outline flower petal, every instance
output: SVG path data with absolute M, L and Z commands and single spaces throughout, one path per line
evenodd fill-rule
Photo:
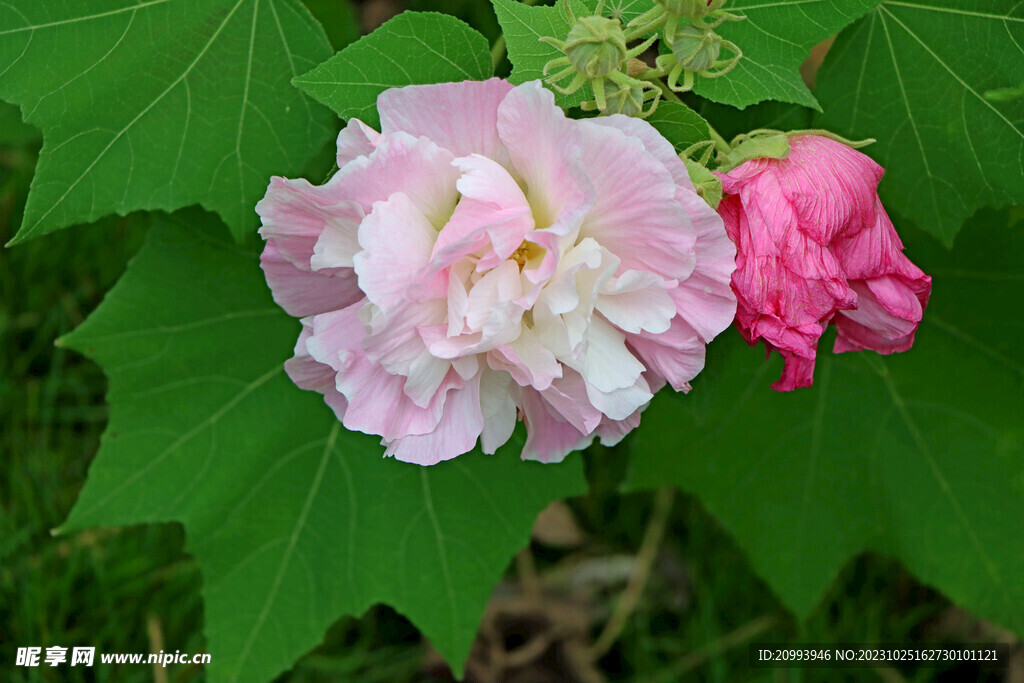
M 432 465 L 471 451 L 475 446 L 485 424 L 481 410 L 480 379 L 479 375 L 466 382 L 464 387 L 451 391 L 445 401 L 443 415 L 435 428 L 427 434 L 411 435 L 388 441 L 385 457 L 392 456 L 401 461 L 424 465 Z
M 306 347 L 306 343 L 312 332 L 312 324 L 310 319 L 302 320 L 303 328 L 295 347 L 293 357 L 285 362 L 284 367 L 291 380 L 302 389 L 316 391 L 324 396 L 324 400 L 333 411 L 339 420 L 343 420 L 347 405 L 346 398 L 335 389 L 336 371 L 329 366 L 318 362 L 311 357 Z
M 362 299 L 364 295 L 359 289 L 354 272 L 350 269 L 334 269 L 330 271 L 312 272 L 298 268 L 282 256 L 277 246 L 277 240 L 272 239 L 267 241 L 260 258 L 260 263 L 275 302 L 291 315 L 301 317 L 342 309 Z
M 802 231 L 819 244 L 826 245 L 842 233 L 851 233 L 875 222 L 876 190 L 884 172 L 882 168 L 867 156 L 844 144 L 824 137 L 812 136 L 793 136 L 789 140 L 791 150 L 788 158 L 775 161 L 782 191 L 790 198 L 800 222 Z
M 493 78 L 484 82 L 463 81 L 465 82 L 409 86 L 387 90 L 380 95 L 377 103 L 382 125 L 382 131 L 386 135 L 401 131 L 416 137 L 426 137 L 448 150 L 456 157 L 479 154 L 495 160 L 504 166 L 509 166 L 509 155 L 497 134 L 497 113 L 499 105 L 514 87 L 506 81 Z
M 587 346 L 582 362 L 578 369 L 587 383 L 601 392 L 608 393 L 633 386 L 644 371 L 644 365 L 634 357 L 625 345 L 626 335 L 599 317 L 593 317 L 586 334 Z
M 388 373 L 405 377 L 404 392 L 418 406 L 427 407 L 452 367 L 452 363 L 431 353 L 423 339 L 422 330 L 426 327 L 438 324 L 444 318 L 444 302 L 440 300 L 425 302 L 405 301 L 388 313 L 369 307 L 369 333 L 362 345 L 370 362 L 381 365 Z M 363 318 L 365 322 L 367 310 L 363 310 Z
M 484 369 L 480 381 L 480 402 L 484 425 L 480 438 L 482 451 L 486 454 L 492 454 L 512 436 L 517 419 L 517 409 L 511 394 L 511 377 L 507 373 Z
M 355 234 L 363 214 L 357 205 L 345 201 L 337 192 L 335 187 L 313 185 L 302 179 L 293 180 L 274 176 L 269 185 L 266 195 L 256 206 L 256 211 L 260 216 L 263 224 L 258 233 L 266 240 L 273 239 L 283 257 L 300 269 L 310 270 L 315 245 L 321 234 L 327 230 L 337 234 L 342 242 L 349 245 L 349 249 L 341 249 L 342 255 L 323 267 L 338 267 L 351 266 L 351 257 L 356 251 Z
M 676 192 L 676 198 L 690 215 L 696 238 L 694 247 L 695 261 L 693 272 L 674 289 L 669 291 L 679 315 L 698 333 L 705 343 L 709 343 L 719 334 L 730 326 L 736 314 L 736 297 L 731 286 L 732 275 L 736 269 L 736 246 L 727 233 L 722 218 L 696 194 L 681 189 Z
M 404 393 L 405 377 L 388 373 L 381 365 L 373 363 L 367 358 L 362 346 L 367 333 L 359 315 L 362 304 L 356 304 L 343 310 L 315 316 L 312 320 L 313 332 L 306 341 L 307 350 L 314 360 L 329 365 L 337 371 L 336 387 L 347 399 L 348 405 L 343 422 L 348 429 L 381 436 L 388 441 L 414 434 L 427 434 L 436 428 L 440 420 L 449 390 L 461 387 L 464 382 L 454 371 L 450 372 L 426 408 L 419 407 Z
M 492 369 L 508 371 L 517 384 L 524 386 L 531 386 L 538 390 L 548 389 L 554 379 L 562 376 L 562 367 L 549 349 L 539 342 L 533 331 L 524 325 L 518 338 L 509 344 L 498 346 L 487 355 L 488 363 Z
M 813 357 L 807 358 L 797 355 L 786 350 L 779 349 L 785 361 L 783 372 L 780 378 L 771 385 L 772 389 L 783 392 L 812 386 L 815 361 Z
M 649 123 L 643 119 L 617 114 L 607 116 L 602 116 L 587 120 L 588 124 L 606 126 L 615 128 L 625 134 L 638 140 L 643 146 L 646 152 L 661 162 L 672 177 L 676 185 L 687 190 L 696 196 L 691 179 L 685 165 L 675 151 L 671 143 L 663 136 Z
M 396 192 L 387 200 L 376 204 L 373 211 L 364 220 L 359 229 L 359 243 L 362 250 L 354 258 L 354 267 L 357 274 L 360 288 L 371 302 L 387 311 L 407 301 L 409 288 L 418 282 L 417 274 L 429 263 L 437 232 L 418 206 L 403 192 Z
M 453 162 L 461 173 L 457 185 L 461 197 L 451 219 L 438 236 L 432 259 L 432 269 L 436 271 L 455 263 L 469 254 L 484 249 L 489 241 L 493 252 L 481 259 L 481 267 L 493 268 L 511 256 L 535 226 L 530 207 L 521 189 L 507 171 L 495 162 L 480 156 L 470 156 L 457 159 Z
M 517 402 L 522 412 L 528 435 L 522 454 L 523 460 L 534 460 L 546 463 L 560 463 L 570 453 L 592 443 L 593 435 L 583 434 L 555 412 L 538 392 L 530 388 L 521 388 Z
M 666 289 L 676 287 L 676 282 L 667 281 L 648 271 L 628 270 L 607 284 L 596 298 L 595 307 L 608 321 L 623 331 L 634 334 L 645 331 L 655 334 L 667 331 L 676 312 L 676 306 Z
M 365 214 L 370 214 L 376 202 L 385 201 L 398 191 L 404 193 L 438 230 L 449 220 L 458 198 L 456 187 L 459 171 L 451 164 L 455 157 L 448 151 L 427 138 L 416 138 L 401 132 L 381 136 L 371 155 L 356 158 L 336 172 L 325 186 L 340 198 L 358 204 Z
M 850 284 L 859 295 L 858 309 L 840 312 L 836 318 L 838 333 L 834 350 L 839 352 L 869 349 L 885 354 L 905 351 L 912 346 L 915 333 L 923 317 L 923 305 L 916 293 L 900 277 L 885 276 L 864 281 L 855 281 Z
M 380 137 L 379 133 L 358 119 L 349 119 L 346 126 L 339 134 L 337 138 L 337 153 L 336 158 L 338 169 L 342 168 L 351 161 L 361 156 L 367 156 L 372 153 Z
M 677 186 L 666 166 L 648 153 L 640 141 L 618 130 L 584 120 L 578 124 L 582 133 L 582 163 L 587 168 L 596 193 L 595 205 L 587 214 L 580 234 L 584 237 L 591 237 L 621 260 L 621 268 L 650 271 L 667 279 L 686 280 L 695 266 L 694 248 L 696 237 L 689 214 L 676 199 Z
M 669 331 L 655 335 L 647 333 L 628 336 L 628 342 L 649 369 L 654 371 L 667 380 L 676 391 L 689 391 L 690 387 L 688 383 L 702 371 L 705 363 L 706 345 L 700 334 L 682 318 L 677 316 L 673 320 Z
M 517 87 L 507 95 L 499 107 L 497 125 L 499 136 L 508 149 L 513 166 L 526 185 L 526 193 L 538 229 L 552 231 L 559 235 L 567 235 L 575 231 L 593 201 L 593 194 L 584 169 L 579 160 L 581 138 L 577 122 L 567 118 L 562 110 L 555 105 L 554 96 L 536 80 Z

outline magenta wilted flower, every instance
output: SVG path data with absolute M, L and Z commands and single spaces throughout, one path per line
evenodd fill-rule
M 277 303 L 302 320 L 303 330 L 286 371 L 299 386 L 321 392 L 347 428 L 381 436 L 389 456 L 428 465 L 471 451 L 478 439 L 489 454 L 510 438 L 517 419 L 524 419 L 529 436 L 522 457 L 554 462 L 597 437 L 615 443 L 639 423 L 640 412 L 666 381 L 682 391 L 703 367 L 705 344 L 732 322 L 736 302 L 729 285 L 736 253 L 719 216 L 697 196 L 684 167 L 669 143 L 644 121 L 618 116 L 582 121 L 568 119 L 538 82 L 518 86 L 496 80 L 409 87 L 385 91 L 378 100 L 381 134 L 353 119 L 338 138 L 338 172 L 323 186 L 275 177 L 258 207 L 266 245 L 261 262 Z
M 753 345 L 759 338 L 785 358 L 785 370 L 773 387 L 781 392 L 812 385 L 817 342 L 830 321 L 838 326 L 834 352 L 869 350 L 887 354 L 910 349 L 931 290 L 931 280 L 902 253 L 903 245 L 875 192 L 885 170 L 868 157 L 840 142 L 816 135 L 798 135 L 789 139 L 791 150 L 786 159 L 754 159 L 720 176 L 727 197 L 718 206 L 729 234 L 738 247 L 737 266 L 731 282 L 738 299 L 737 325 L 745 339 Z

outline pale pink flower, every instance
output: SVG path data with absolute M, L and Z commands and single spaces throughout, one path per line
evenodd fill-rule
M 666 381 L 680 391 L 703 368 L 705 344 L 730 324 L 736 309 L 729 283 L 736 253 L 720 219 L 696 194 L 685 169 L 669 143 L 644 121 L 618 116 L 582 121 L 568 119 L 538 82 L 519 86 L 496 80 L 395 88 L 380 95 L 381 134 L 353 119 L 338 138 L 338 172 L 323 186 L 275 177 L 258 207 L 266 246 L 261 260 L 276 302 L 302 320 L 303 330 L 286 370 L 298 386 L 320 392 L 347 428 L 381 436 L 388 456 L 428 465 L 471 451 L 478 441 L 489 454 L 509 439 L 518 418 L 527 424 L 524 458 L 555 462 L 596 438 L 613 444 L 638 425 L 641 411 Z
M 870 158 L 844 144 L 821 136 L 805 135 L 790 138 L 791 151 L 786 159 L 754 159 L 720 176 L 727 196 L 718 207 L 738 251 L 732 286 L 738 298 L 737 325 L 745 339 L 752 344 L 763 338 L 769 350 L 777 349 L 785 359 L 785 370 L 773 387 L 781 392 L 812 385 L 817 343 L 830 321 L 838 327 L 834 353 L 869 349 L 886 354 L 910 349 L 931 290 L 931 280 L 902 253 L 903 245 L 875 192 L 884 170 Z

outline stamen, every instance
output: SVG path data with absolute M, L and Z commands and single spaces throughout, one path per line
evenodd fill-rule
M 518 264 L 521 272 L 529 261 L 541 255 L 544 251 L 542 247 L 532 242 L 524 241 L 513 253 L 510 258 Z

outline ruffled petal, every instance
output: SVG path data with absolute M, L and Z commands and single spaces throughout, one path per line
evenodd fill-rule
M 596 194 L 595 206 L 588 212 L 581 230 L 582 237 L 591 237 L 621 260 L 621 268 L 650 271 L 667 279 L 684 280 L 691 274 L 695 265 L 694 247 L 696 239 L 689 214 L 676 199 L 677 185 L 665 165 L 649 154 L 639 140 L 607 126 L 596 125 L 584 119 L 578 124 L 582 133 L 582 162 L 589 172 Z
M 538 229 L 550 231 L 562 237 L 576 230 L 593 201 L 593 192 L 579 158 L 581 139 L 578 123 L 567 118 L 562 110 L 555 105 L 554 96 L 537 81 L 532 81 L 514 89 L 505 97 L 498 109 L 497 127 L 500 138 L 507 148 L 515 171 L 525 184 L 527 197 Z
M 328 230 L 350 248 L 339 250 L 342 255 L 322 267 L 351 267 L 351 257 L 357 249 L 355 238 L 362 213 L 358 206 L 344 200 L 334 187 L 315 186 L 303 179 L 293 180 L 274 176 L 269 185 L 266 195 L 256 206 L 256 211 L 263 221 L 259 233 L 265 240 L 274 240 L 281 255 L 292 264 L 303 270 L 310 270 L 315 245 L 322 233 Z
M 685 165 L 675 151 L 671 143 L 664 137 L 649 123 L 643 119 L 617 114 L 609 116 L 602 116 L 587 120 L 588 124 L 612 127 L 637 140 L 642 144 L 646 152 L 659 161 L 671 175 L 677 186 L 696 196 L 691 179 Z
M 552 409 L 582 433 L 589 434 L 593 432 L 604 418 L 603 413 L 591 404 L 588 394 L 586 383 L 578 372 L 569 369 L 565 369 L 561 378 L 554 380 L 549 388 L 541 392 L 544 399 Z
M 657 334 L 667 331 L 676 312 L 676 306 L 667 290 L 676 288 L 676 282 L 667 281 L 648 271 L 628 270 L 607 284 L 596 299 L 595 308 L 611 323 L 623 331 L 636 334 L 642 331 Z
M 328 365 L 337 371 L 336 387 L 347 399 L 348 405 L 343 422 L 347 429 L 381 436 L 388 441 L 411 435 L 426 434 L 434 430 L 441 419 L 447 394 L 452 389 L 460 388 L 464 382 L 453 370 L 449 373 L 427 407 L 419 407 L 404 393 L 405 377 L 388 373 L 381 365 L 373 363 L 367 358 L 362 345 L 367 333 L 358 313 L 361 305 L 357 304 L 343 310 L 315 316 L 312 321 L 313 332 L 307 340 L 306 347 L 311 357 L 318 362 Z
M 628 336 L 628 343 L 647 368 L 654 371 L 667 380 L 676 391 L 690 391 L 689 382 L 704 369 L 706 346 L 700 335 L 682 317 L 675 317 L 668 331 L 655 335 L 647 333 Z
M 458 198 L 456 186 L 459 171 L 451 164 L 455 158 L 452 153 L 426 138 L 416 138 L 401 132 L 381 136 L 370 155 L 356 158 L 336 172 L 324 187 L 339 199 L 356 203 L 366 215 L 372 212 L 375 202 L 385 201 L 398 192 L 403 192 L 438 231 L 451 217 Z
M 424 328 L 437 324 L 444 316 L 444 301 L 436 300 L 429 302 L 405 301 L 387 315 L 371 306 L 363 310 L 363 320 L 370 313 L 368 323 L 369 333 L 362 345 L 369 361 L 382 366 L 388 373 L 405 377 L 404 392 L 418 406 L 427 407 L 453 367 L 451 361 L 438 357 L 430 351 L 423 338 L 422 332 Z
M 354 266 L 360 288 L 370 301 L 385 311 L 397 307 L 410 298 L 409 288 L 418 283 L 418 274 L 429 262 L 437 232 L 423 213 L 405 193 L 399 191 L 385 201 L 378 203 L 371 214 L 366 217 L 359 229 L 359 243 L 362 250 L 354 257 Z
M 367 156 L 372 153 L 380 137 L 379 133 L 358 119 L 349 119 L 347 124 L 338 135 L 336 160 L 339 169 L 360 156 Z
M 869 349 L 885 354 L 905 351 L 912 346 L 915 333 L 923 317 L 923 305 L 915 292 L 905 283 L 902 277 L 885 276 L 865 281 L 856 281 L 851 284 L 859 296 L 858 309 L 840 312 L 836 319 L 838 333 L 834 350 L 839 352 Z
M 434 429 L 422 435 L 410 435 L 387 442 L 385 457 L 392 456 L 401 461 L 424 465 L 432 465 L 455 457 L 473 449 L 484 428 L 484 422 L 481 409 L 480 376 L 478 375 L 466 382 L 464 387 L 451 391 L 445 401 L 443 415 Z
M 626 435 L 639 426 L 641 419 L 641 411 L 638 410 L 624 420 L 611 420 L 606 418 L 602 421 L 597 430 L 602 445 L 609 447 L 617 445 Z
M 848 146 L 833 140 L 819 136 L 793 136 L 789 140 L 791 150 L 788 158 L 776 161 L 781 188 L 792 203 L 803 232 L 820 245 L 827 245 L 843 233 L 851 233 L 875 222 L 876 190 L 884 172 L 882 168 L 867 156 Z
M 640 376 L 632 386 L 622 388 L 607 392 L 597 390 L 594 386 L 588 383 L 587 388 L 588 397 L 591 404 L 610 419 L 615 421 L 627 419 L 631 414 L 647 405 L 653 397 L 653 393 L 644 376 Z
M 498 346 L 487 355 L 488 363 L 492 369 L 507 371 L 518 385 L 529 386 L 541 391 L 548 388 L 554 380 L 562 376 L 562 366 L 549 348 L 541 344 L 532 330 L 524 326 L 516 340 L 509 344 Z
M 318 362 L 311 357 L 306 347 L 306 343 L 312 332 L 312 324 L 310 319 L 302 320 L 303 328 L 295 347 L 293 357 L 285 362 L 284 367 L 286 372 L 292 381 L 302 389 L 315 391 L 323 395 L 325 401 L 335 414 L 338 420 L 343 420 L 347 406 L 347 402 L 343 395 L 335 389 L 335 383 L 336 371 L 329 366 Z
M 400 131 L 416 137 L 425 137 L 450 151 L 456 157 L 478 154 L 494 160 L 505 167 L 509 166 L 509 155 L 497 133 L 497 114 L 499 106 L 514 86 L 504 80 L 493 78 L 484 82 L 463 81 L 465 82 L 409 86 L 387 90 L 378 97 L 378 106 L 384 135 Z
M 642 363 L 635 358 L 625 344 L 626 335 L 602 319 L 595 316 L 591 321 L 587 333 L 587 345 L 584 357 L 578 369 L 587 383 L 599 391 L 607 393 L 633 386 L 645 369 Z
M 677 312 L 700 336 L 705 343 L 709 343 L 732 324 L 736 311 L 736 298 L 731 285 L 732 276 L 736 269 L 736 246 L 727 233 L 722 218 L 695 193 L 679 190 L 675 196 L 690 216 L 696 235 L 694 248 L 695 262 L 693 272 L 674 289 L 668 291 L 675 304 Z
M 493 268 L 512 255 L 535 226 L 530 206 L 522 190 L 508 172 L 494 161 L 478 156 L 458 158 L 453 162 L 461 173 L 457 185 L 461 197 L 451 219 L 438 235 L 430 266 L 436 271 L 449 266 L 470 254 L 481 250 L 489 245 L 491 252 L 482 257 L 478 269 Z
M 499 447 L 506 443 L 513 433 L 517 419 L 517 409 L 511 393 L 512 388 L 511 377 L 507 373 L 484 369 L 480 381 L 480 402 L 484 425 L 480 438 L 482 451 L 486 454 L 494 454 Z
M 362 299 L 363 295 L 359 288 L 354 272 L 350 269 L 337 269 L 330 271 L 313 272 L 300 269 L 280 254 L 276 240 L 268 240 L 260 257 L 260 263 L 275 302 L 291 315 L 298 317 L 304 317 L 344 308 Z
M 585 447 L 593 441 L 593 434 L 583 434 L 558 414 L 543 398 L 541 394 L 530 388 L 521 388 L 517 402 L 522 412 L 527 431 L 527 439 L 522 452 L 522 459 L 551 463 L 561 462 L 570 453 Z
M 807 358 L 779 349 L 785 361 L 783 372 L 779 380 L 772 384 L 771 388 L 777 391 L 784 392 L 812 386 L 815 361 L 813 357 Z

